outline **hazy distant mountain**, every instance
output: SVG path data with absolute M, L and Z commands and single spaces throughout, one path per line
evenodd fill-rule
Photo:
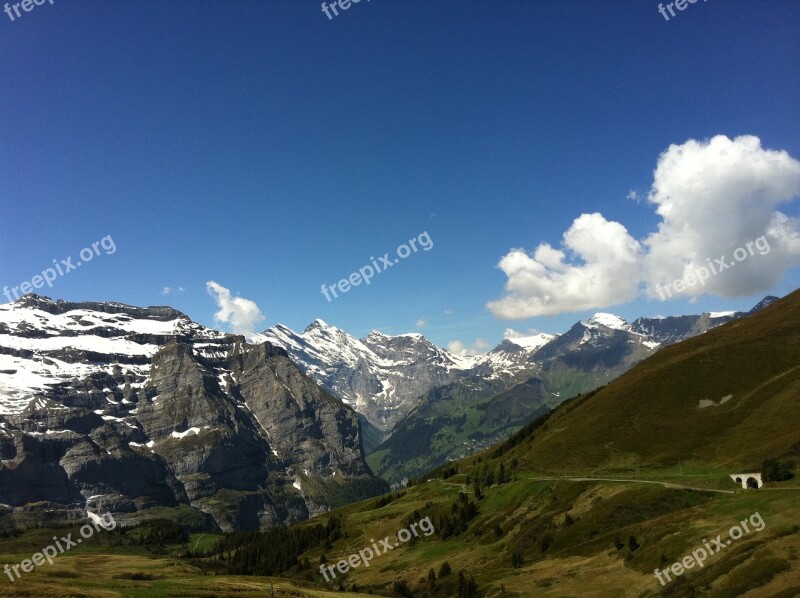
M 544 390 L 542 382 L 535 378 L 509 387 L 507 382 L 498 378 L 483 378 L 477 377 L 458 381 L 429 391 L 419 406 L 397 425 L 391 436 L 368 455 L 367 460 L 374 472 L 393 484 L 397 484 L 408 478 L 418 476 L 442 464 L 491 446 L 535 417 L 547 412 L 556 402 L 555 397 Z

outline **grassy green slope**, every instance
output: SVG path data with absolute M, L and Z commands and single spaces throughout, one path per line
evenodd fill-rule
M 800 334 L 800 292 L 796 292 L 764 310 L 658 352 L 589 398 L 558 410 L 531 442 L 519 450 L 519 458 L 541 469 L 559 470 L 564 467 L 577 470 L 625 468 L 639 464 L 651 466 L 673 464 L 681 460 L 735 469 L 759 467 L 764 458 L 792 453 L 800 446 Z M 700 408 L 700 401 L 713 401 L 714 405 Z
M 350 505 L 321 518 L 322 523 L 333 516 L 342 519 L 346 534 L 331 542 L 323 542 L 298 556 L 312 565 L 287 569 L 284 579 L 225 575 L 225 561 L 217 558 L 183 560 L 176 556 L 184 547 L 170 547 L 162 554 L 151 554 L 141 548 L 108 546 L 101 536 L 57 558 L 55 565 L 40 567 L 14 584 L 0 579 L 0 596 L 69 596 L 110 597 L 127 596 L 268 596 L 273 583 L 276 596 L 325 596 L 330 595 L 397 596 L 395 583 L 404 583 L 415 596 L 457 596 L 458 571 L 475 580 L 482 596 L 590 596 L 605 597 L 706 596 L 794 597 L 800 590 L 800 515 L 796 507 L 800 490 L 745 492 L 721 494 L 665 487 L 633 481 L 615 483 L 533 479 L 536 472 L 516 471 L 516 480 L 487 488 L 478 503 L 478 513 L 463 532 L 443 539 L 439 533 L 460 491 L 465 491 L 466 474 L 430 481 L 408 489 L 386 504 L 373 500 Z M 652 570 L 666 568 L 702 544 L 702 538 L 714 538 L 758 510 L 766 525 L 760 532 L 752 531 L 717 555 L 709 557 L 703 569 L 692 570 L 662 588 Z M 401 545 L 373 559 L 370 566 L 356 568 L 328 583 L 318 572 L 321 557 L 334 564 L 385 537 L 393 540 L 397 531 L 429 515 L 438 532 Z M 33 530 L 21 538 L 0 540 L 0 561 L 16 564 L 50 542 L 51 535 L 68 530 Z M 431 568 L 437 573 L 446 560 L 454 573 L 432 585 L 427 580 Z M 187 545 L 210 548 L 209 539 L 196 534 Z M 629 537 L 633 536 L 640 547 L 630 551 Z M 275 546 L 274 550 L 289 550 L 289 546 Z M 617 536 L 623 546 L 615 547 Z

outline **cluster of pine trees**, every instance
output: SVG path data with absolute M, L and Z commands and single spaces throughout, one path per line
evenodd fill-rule
M 411 591 L 407 583 L 402 581 L 396 581 L 392 589 L 397 595 L 409 598 L 424 598 L 436 596 L 454 596 L 458 598 L 477 598 L 481 596 L 478 586 L 473 577 L 469 575 L 462 569 L 458 572 L 457 580 L 448 579 L 453 572 L 448 562 L 444 561 L 440 567 L 438 573 L 432 568 L 428 572 L 427 579 L 421 577 L 417 592 Z
M 307 569 L 311 567 L 307 559 L 301 563 L 298 559 L 299 555 L 312 548 L 320 546 L 326 549 L 332 547 L 333 542 L 344 536 L 342 521 L 337 517 L 333 517 L 325 524 L 287 528 L 277 528 L 263 532 L 238 533 L 225 536 L 219 546 L 219 551 L 227 562 L 228 574 L 270 576 L 279 575 L 295 567 L 299 569 Z
M 434 517 L 436 533 L 443 539 L 453 536 L 457 536 L 467 530 L 470 521 L 476 517 L 479 512 L 477 503 L 469 498 L 464 492 L 459 492 L 458 499 L 452 503 L 450 511 L 437 513 Z
M 441 479 L 445 480 L 459 473 L 458 465 L 446 465 L 441 471 Z
M 131 526 L 124 526 L 118 525 L 113 529 L 106 530 L 101 534 L 96 535 L 93 539 L 93 543 L 114 546 L 126 546 L 135 545 L 144 547 L 152 552 L 163 552 L 166 546 L 186 544 L 189 538 L 182 525 L 173 520 L 164 518 L 157 518 L 147 520 Z M 75 523 L 68 522 L 64 527 L 72 527 Z
M 183 544 L 188 542 L 188 536 L 180 524 L 170 519 L 153 519 L 141 523 L 125 531 L 125 535 L 129 537 L 135 544 L 147 546 L 163 547 L 173 544 Z
M 762 467 L 763 480 L 766 482 L 777 482 L 791 479 L 794 475 L 795 462 L 790 459 L 778 459 L 772 458 L 764 461 Z
M 495 485 L 501 485 L 512 481 L 512 476 L 510 472 L 516 465 L 516 460 L 512 460 L 511 467 L 507 469 L 505 463 L 501 462 L 498 467 L 495 463 L 483 463 L 480 467 L 476 466 L 472 474 L 466 475 L 466 485 L 472 484 L 474 493 L 477 500 L 483 499 L 483 488 Z
M 373 503 L 373 509 L 379 509 L 384 507 L 396 500 L 401 498 L 406 494 L 403 492 L 399 492 L 395 494 L 390 493 L 380 497 Z

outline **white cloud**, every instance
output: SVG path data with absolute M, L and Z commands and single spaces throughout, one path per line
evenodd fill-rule
M 470 348 L 466 346 L 458 340 L 451 341 L 448 345 L 448 351 L 456 355 L 463 356 L 470 356 L 484 353 L 490 346 L 486 340 L 479 338 L 478 337 Z
M 171 294 L 172 290 L 171 287 L 167 286 L 162 288 L 161 295 L 163 296 Z
M 640 196 L 639 192 L 635 190 L 630 190 L 625 198 L 632 201 L 639 201 L 641 197 Z
M 724 255 L 730 263 L 734 250 L 766 235 L 771 251 L 763 255 L 757 251 L 734 269 L 711 277 L 704 285 L 688 285 L 679 295 L 695 298 L 705 292 L 729 298 L 769 291 L 800 258 L 800 220 L 786 216 L 776 208 L 800 195 L 800 162 L 783 151 L 765 150 L 757 137 L 745 136 L 732 139 L 721 135 L 706 141 L 690 140 L 681 145 L 672 145 L 659 156 L 648 201 L 660 218 L 657 230 L 638 242 L 621 223 L 608 221 L 600 214 L 582 214 L 563 236 L 563 251 L 542 242 L 531 255 L 523 249 L 512 249 L 497 265 L 508 276 L 503 297 L 486 305 L 497 318 L 516 319 L 606 307 L 632 300 L 640 292 L 656 298 L 656 285 L 669 283 Z
M 681 145 L 671 145 L 659 158 L 654 174 L 654 182 L 648 198 L 661 218 L 658 229 L 643 241 L 648 251 L 644 263 L 646 293 L 655 297 L 655 285 L 673 282 L 693 270 L 723 256 L 730 262 L 733 251 L 766 234 L 770 249 L 767 255 L 754 255 L 708 280 L 705 285 L 692 285 L 683 290 L 682 296 L 695 297 L 707 293 L 730 298 L 768 291 L 775 286 L 800 255 L 800 237 L 797 220 L 788 218 L 776 208 L 800 194 L 800 163 L 785 152 L 763 149 L 757 137 L 747 136 L 730 139 L 724 136 L 717 136 L 705 142 L 691 140 Z
M 419 328 L 423 328 L 427 325 L 427 321 L 424 319 L 420 319 L 416 321 L 415 325 Z
M 451 309 L 445 309 L 443 313 L 448 316 L 450 316 L 454 314 L 455 312 Z
M 233 332 L 249 337 L 253 335 L 257 324 L 265 319 L 256 302 L 240 297 L 232 297 L 230 290 L 213 281 L 208 281 L 207 286 L 208 293 L 215 299 L 220 310 L 214 314 L 216 322 L 230 324 Z
M 570 253 L 570 261 L 565 252 L 543 243 L 530 255 L 523 249 L 514 249 L 502 258 L 498 266 L 508 277 L 504 296 L 499 300 L 491 302 L 487 306 L 495 316 L 505 319 L 516 319 L 581 310 L 628 301 L 636 297 L 641 246 L 620 223 L 607 221 L 600 213 L 580 215 L 563 237 L 563 244 Z

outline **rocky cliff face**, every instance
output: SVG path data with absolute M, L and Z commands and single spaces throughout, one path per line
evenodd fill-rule
M 361 431 L 357 413 L 325 392 L 297 368 L 283 349 L 268 344 L 248 345 L 243 338 L 203 328 L 171 308 L 138 308 L 110 303 L 72 304 L 29 295 L 13 305 L 0 307 L 0 502 L 22 511 L 41 501 L 41 510 L 66 516 L 77 509 L 121 514 L 141 512 L 154 507 L 187 507 L 198 511 L 213 527 L 252 530 L 300 520 L 339 504 L 377 494 L 387 487 L 370 472 L 363 458 Z

